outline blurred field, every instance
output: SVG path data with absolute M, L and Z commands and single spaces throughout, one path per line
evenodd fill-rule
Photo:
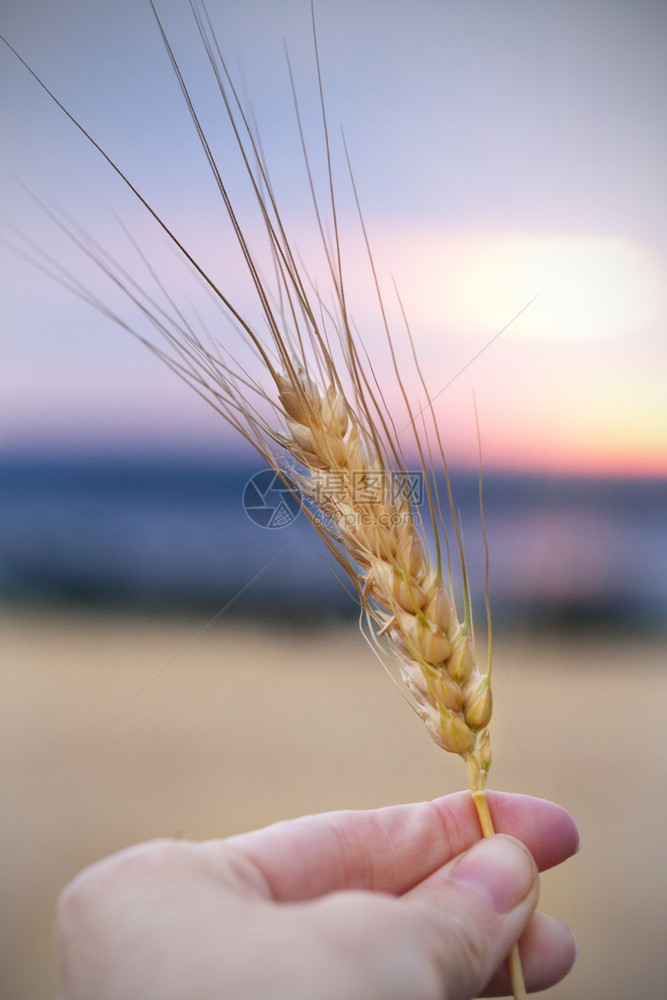
M 365 808 L 430 797 L 464 787 L 465 770 L 459 761 L 433 747 L 354 629 L 300 629 L 292 625 L 262 633 L 260 623 L 221 621 L 188 645 L 202 623 L 195 620 L 5 613 L 0 619 L 2 745 L 0 761 L 2 824 L 0 922 L 2 1000 L 50 1000 L 57 989 L 49 932 L 55 898 L 61 886 L 86 863 L 138 840 L 167 834 L 199 838 L 227 835 L 293 815 L 341 807 Z M 543 876 L 542 907 L 570 923 L 579 938 L 580 960 L 568 981 L 544 995 L 554 1000 L 610 1000 L 663 996 L 667 972 L 667 865 L 664 852 L 667 813 L 663 792 L 667 760 L 663 716 L 667 702 L 665 645 L 635 637 L 502 636 L 498 639 L 492 786 L 554 798 L 572 810 L 583 830 L 583 852 L 562 869 Z

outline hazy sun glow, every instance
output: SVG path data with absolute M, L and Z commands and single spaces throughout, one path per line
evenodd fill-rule
M 475 391 L 479 411 L 488 466 L 664 474 L 667 467 L 667 420 L 664 369 L 645 360 L 664 340 L 664 268 L 660 260 L 640 243 L 621 238 L 524 236 L 483 233 L 391 230 L 380 228 L 372 242 L 378 273 L 395 277 L 443 428 L 455 428 L 447 447 L 460 461 L 473 461 L 477 452 L 471 391 Z M 367 264 L 355 260 L 350 272 L 363 312 L 355 314 L 367 338 L 378 306 L 367 289 Z M 402 321 L 397 309 L 390 322 L 394 337 L 402 341 Z M 403 373 L 411 370 L 409 351 L 403 350 L 400 363 Z M 390 312 L 394 294 L 389 280 L 384 287 Z M 417 380 L 410 388 L 419 396 Z
M 664 304 L 664 276 L 657 260 L 641 245 L 628 239 L 584 237 L 541 237 L 494 234 L 455 234 L 451 236 L 421 233 L 408 235 L 402 240 L 403 258 L 392 266 L 400 272 L 401 289 L 407 289 L 412 321 L 442 327 L 444 323 L 456 332 L 498 328 L 537 295 L 538 299 L 511 325 L 508 336 L 542 340 L 567 341 L 614 338 L 635 333 L 655 320 Z

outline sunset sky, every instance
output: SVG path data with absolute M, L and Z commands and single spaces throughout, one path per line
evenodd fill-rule
M 388 372 L 377 306 L 342 150 L 342 125 L 395 337 L 406 341 L 392 280 L 396 280 L 452 460 L 476 462 L 475 395 L 487 468 L 667 474 L 667 29 L 667 6 L 660 0 L 635 5 L 606 0 L 548 2 L 468 0 L 315 0 L 318 40 L 331 133 L 344 263 L 354 318 L 380 374 Z M 246 316 L 257 317 L 228 226 L 164 51 L 147 1 L 4 0 L 0 30 L 123 169 Z M 120 447 L 211 448 L 236 444 L 221 420 L 126 334 L 0 245 L 0 451 L 26 447 Z M 48 98 L 9 51 L 0 51 L 0 222 L 13 244 L 12 225 L 78 275 L 107 302 L 119 302 L 118 294 L 95 276 L 21 186 L 66 211 L 106 248 L 129 263 L 132 258 L 119 218 L 166 277 L 173 297 L 206 316 L 208 299 L 187 282 L 171 251 L 113 172 Z M 209 0 L 210 14 L 240 91 L 252 103 L 291 237 L 315 277 L 321 272 L 282 43 L 289 49 L 316 175 L 324 188 L 309 0 Z M 157 3 L 251 240 L 263 240 L 186 0 L 161 0 Z M 231 344 L 232 331 L 213 313 L 214 335 Z M 422 394 L 411 367 L 404 376 L 417 401 Z

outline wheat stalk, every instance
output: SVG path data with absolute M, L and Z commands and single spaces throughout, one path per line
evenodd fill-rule
M 416 369 L 427 403 L 415 414 L 401 376 L 361 212 L 359 216 L 388 345 L 414 445 L 419 454 L 435 545 L 434 558 L 430 557 L 418 511 L 410 496 L 411 477 L 395 422 L 348 311 L 341 259 L 326 113 L 322 98 L 322 119 L 328 163 L 333 242 L 327 241 L 295 103 L 307 174 L 331 285 L 333 306 L 315 290 L 287 236 L 259 144 L 228 73 L 206 11 L 192 9 L 264 221 L 276 276 L 273 290 L 266 284 L 252 248 L 248 245 L 155 8 L 157 24 L 257 292 L 269 337 L 261 336 L 205 272 L 123 172 L 24 62 L 35 79 L 127 184 L 229 316 L 271 380 L 269 390 L 214 344 L 208 348 L 149 267 L 163 300 L 141 287 L 132 274 L 84 231 L 46 205 L 41 207 L 128 298 L 153 330 L 150 336 L 143 334 L 96 297 L 56 259 L 31 243 L 29 247 L 34 263 L 142 341 L 258 449 L 268 463 L 302 499 L 303 508 L 354 587 L 378 653 L 397 668 L 430 735 L 440 747 L 463 758 L 484 837 L 494 832 L 484 791 L 492 754 L 488 727 L 492 714 L 490 618 L 488 665 L 483 673 L 476 664 L 465 557 L 432 399 L 415 356 Z M 457 615 L 449 567 L 449 549 L 426 428 L 428 420 L 446 478 L 449 510 L 461 562 L 464 612 L 462 620 Z M 515 1000 L 526 997 L 517 947 L 508 960 Z M 318 82 L 322 94 L 317 39 L 314 32 Z

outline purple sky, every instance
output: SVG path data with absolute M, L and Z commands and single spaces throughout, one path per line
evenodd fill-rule
M 343 125 L 382 280 L 389 289 L 394 274 L 435 394 L 540 290 L 540 299 L 437 399 L 451 453 L 474 462 L 473 388 L 477 398 L 487 463 L 529 467 L 667 471 L 666 349 L 667 177 L 667 8 L 662 2 L 489 2 L 320 0 L 315 9 L 340 196 L 340 218 L 355 316 L 373 354 L 379 328 L 341 153 L 338 125 Z M 176 86 L 147 3 L 139 1 L 4 0 L 0 30 L 112 155 L 247 314 L 254 316 L 223 213 Z M 28 445 L 160 444 L 189 447 L 233 440 L 217 417 L 125 334 L 0 246 L 0 448 Z M 7 51 L 0 51 L 0 221 L 17 227 L 79 274 L 83 264 L 19 186 L 17 177 L 39 196 L 62 206 L 113 252 L 127 255 L 116 212 L 153 259 L 163 262 L 173 294 L 187 296 L 179 268 L 116 177 Z M 305 0 L 209 0 L 211 16 L 235 76 L 252 100 L 290 229 L 310 267 L 314 239 L 286 73 L 283 40 L 289 48 L 316 168 L 321 164 L 309 5 Z M 162 0 L 158 6 L 239 204 L 239 212 L 250 236 L 259 231 L 231 149 L 186 0 Z M 115 292 L 96 285 L 106 302 Z M 83 267 L 86 282 L 98 281 Z

